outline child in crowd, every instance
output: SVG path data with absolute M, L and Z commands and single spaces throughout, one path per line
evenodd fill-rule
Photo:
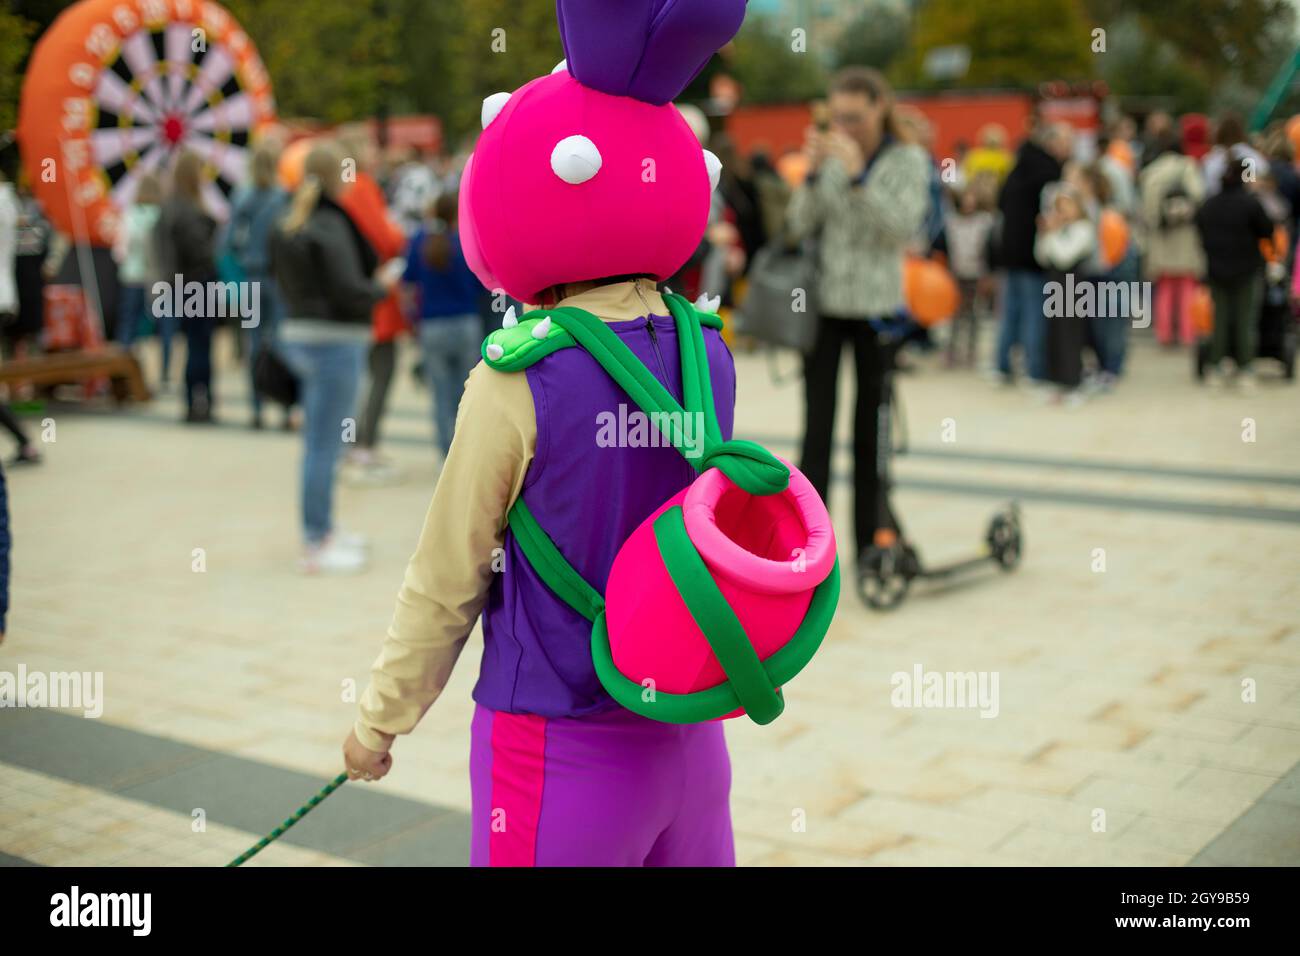
M 418 319 L 419 339 L 422 351 L 422 369 L 432 397 L 436 442 L 445 459 L 450 449 L 457 411 L 468 374 L 479 359 L 481 338 L 477 304 L 480 285 L 465 260 L 457 227 L 457 195 L 445 192 L 435 202 L 432 217 L 416 231 L 410 242 L 402 285 L 405 312 Z
M 139 181 L 134 200 L 125 211 L 114 254 L 119 264 L 119 280 L 121 284 L 116 340 L 126 348 L 131 346 L 148 320 L 148 307 L 152 300 L 149 290 L 160 277 L 155 253 L 154 230 L 158 223 L 163 195 L 160 182 L 153 174 L 145 174 Z
M 1086 334 L 1085 319 L 1076 315 L 1071 291 L 1092 272 L 1097 248 L 1097 230 L 1078 189 L 1068 182 L 1063 182 L 1045 192 L 1045 211 L 1040 219 L 1034 250 L 1035 258 L 1048 274 L 1045 301 L 1047 331 L 1046 340 L 1048 379 L 1060 388 L 1055 398 L 1074 405 L 1081 399 L 1082 351 Z
M 1109 247 L 1103 236 L 1108 224 L 1125 230 L 1128 221 L 1122 205 L 1113 201 L 1112 177 L 1099 162 L 1072 170 L 1086 211 L 1097 230 L 1097 253 L 1091 265 L 1093 271 L 1089 278 L 1099 284 L 1093 310 L 1086 320 L 1086 340 L 1095 357 L 1095 368 L 1088 377 L 1090 387 L 1107 393 L 1114 388 L 1122 372 L 1127 350 L 1127 330 L 1137 316 L 1143 300 L 1132 294 L 1132 283 L 1138 278 L 1137 257 L 1130 239 L 1119 254 Z M 1102 283 L 1123 283 L 1124 294 L 1102 294 Z
M 949 367 L 974 365 L 977 345 L 978 325 L 978 304 L 989 274 L 986 250 L 995 216 L 981 201 L 981 192 L 976 181 L 971 181 L 954 198 L 955 210 L 948 216 L 945 228 L 950 268 L 957 282 L 960 294 L 960 304 L 952 322 L 948 340 L 946 363 Z M 960 359 L 958 353 L 960 339 L 965 339 L 966 346 Z

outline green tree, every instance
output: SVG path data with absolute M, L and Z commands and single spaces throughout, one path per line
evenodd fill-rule
M 803 101 L 824 95 L 827 81 L 826 72 L 818 58 L 809 50 L 795 50 L 795 39 L 764 17 L 751 15 L 746 20 L 734 42 L 731 58 L 732 73 L 742 87 L 745 103 L 774 103 Z
M 408 81 L 406 66 L 397 55 L 402 27 L 395 0 L 226 0 L 225 4 L 256 43 L 270 76 L 281 115 L 314 117 L 335 123 L 374 115 Z
M 1091 78 L 1096 68 L 1090 27 L 1080 0 L 926 0 L 918 9 L 909 53 L 892 73 L 898 86 L 924 90 L 949 85 L 971 88 L 990 87 L 1033 87 L 1048 79 L 1078 80 Z M 965 76 L 952 81 L 939 81 L 925 75 L 924 57 L 932 48 L 965 45 L 970 51 L 970 67 Z
M 440 72 L 447 84 L 450 97 L 441 116 L 451 138 L 449 144 L 478 130 L 483 97 L 499 91 L 512 91 L 538 76 L 548 74 L 564 56 L 555 17 L 554 0 L 454 0 L 459 10 L 445 40 L 446 59 Z
M 909 24 L 902 10 L 897 6 L 877 0 L 854 19 L 845 29 L 835 46 L 835 63 L 837 67 L 852 65 L 869 66 L 885 72 L 907 48 Z
M 1210 87 L 1231 75 L 1252 83 L 1264 84 L 1279 60 L 1279 46 L 1295 50 L 1295 9 L 1288 0 L 1087 0 L 1092 19 L 1100 26 L 1108 28 L 1127 17 L 1134 17 L 1154 44 L 1172 51 L 1185 68 L 1202 77 Z
M 1113 22 L 1107 29 L 1107 47 L 1105 55 L 1099 57 L 1099 73 L 1115 96 L 1149 105 L 1158 105 L 1180 112 L 1204 110 L 1211 95 L 1212 88 L 1208 77 L 1180 57 L 1175 47 L 1157 36 L 1151 36 L 1137 16 L 1127 15 Z
M 18 106 L 23 78 L 22 69 L 28 55 L 36 24 L 4 9 L 0 9 L 0 136 L 16 127 Z

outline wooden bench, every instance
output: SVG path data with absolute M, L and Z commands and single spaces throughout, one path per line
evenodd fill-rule
M 126 400 L 147 401 L 152 397 L 145 384 L 139 364 L 133 356 L 119 345 L 107 344 L 95 348 L 47 353 L 32 357 L 11 360 L 0 364 L 0 383 L 22 382 L 37 385 L 53 385 L 75 383 L 95 378 L 106 377 L 111 380 L 114 397 L 119 403 Z

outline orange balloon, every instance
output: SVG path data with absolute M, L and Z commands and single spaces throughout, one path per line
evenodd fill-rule
M 1123 259 L 1128 247 L 1130 235 L 1129 227 L 1123 216 L 1114 210 L 1106 209 L 1101 213 L 1099 225 L 1100 242 L 1103 264 L 1108 268 L 1114 267 Z
M 808 163 L 807 158 L 802 152 L 792 151 L 785 154 L 778 159 L 776 165 L 777 172 L 791 188 L 797 188 L 808 176 Z
M 960 300 L 960 294 L 956 283 L 947 269 L 940 264 L 931 260 L 909 257 L 904 260 L 903 273 L 903 287 L 905 302 L 910 313 L 917 323 L 927 328 L 947 320 L 956 313 Z
M 1112 140 L 1108 146 L 1107 155 L 1131 172 L 1134 168 L 1135 160 L 1131 146 L 1123 140 Z
M 1289 119 L 1285 127 L 1285 133 L 1296 155 L 1300 157 L 1300 113 Z
M 1275 227 L 1274 236 L 1261 239 L 1259 243 L 1259 247 L 1262 255 L 1267 262 L 1278 263 L 1283 261 L 1288 247 L 1288 237 L 1284 226 L 1279 225 Z
M 1198 285 L 1193 294 L 1190 304 L 1190 311 L 1194 326 L 1200 336 L 1207 337 L 1212 333 L 1214 325 L 1214 316 L 1213 299 L 1207 286 Z
M 277 174 L 281 184 L 286 189 L 293 192 L 302 181 L 306 157 L 317 141 L 312 137 L 304 137 L 289 144 L 281 153 L 277 169 Z
M 60 230 L 96 245 L 111 245 L 118 230 L 121 207 L 131 201 L 143 172 L 165 172 L 179 149 L 193 150 L 207 161 L 205 196 L 219 215 L 226 200 L 214 177 L 231 187 L 241 181 L 247 167 L 247 142 L 274 120 L 274 106 L 269 77 L 253 43 L 231 14 L 213 0 L 83 0 L 66 8 L 37 41 L 22 84 L 17 137 L 30 185 L 50 220 Z M 196 64 L 188 36 L 198 30 L 204 35 L 206 56 Z M 159 58 L 153 50 L 166 48 L 168 56 Z M 183 45 L 172 41 L 184 34 Z

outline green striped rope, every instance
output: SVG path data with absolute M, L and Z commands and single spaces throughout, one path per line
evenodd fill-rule
M 238 867 L 258 853 L 285 833 L 308 813 L 349 779 L 347 772 L 342 772 L 268 835 L 257 842 L 254 846 L 225 866 L 230 867 Z

